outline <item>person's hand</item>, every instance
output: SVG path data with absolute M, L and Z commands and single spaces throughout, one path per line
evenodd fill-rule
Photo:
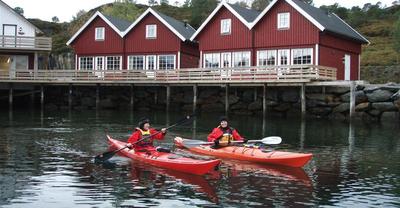
M 161 131 L 164 135 L 165 134 L 167 129 L 166 128 L 162 128 Z
M 216 146 L 220 145 L 219 144 L 219 140 L 214 140 L 215 147 Z
M 246 143 L 247 143 L 249 139 L 245 138 L 243 138 L 243 142 Z

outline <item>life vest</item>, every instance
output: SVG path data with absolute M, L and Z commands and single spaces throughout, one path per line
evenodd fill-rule
M 141 146 L 153 145 L 152 144 L 151 138 L 147 138 L 145 139 L 140 142 L 139 143 L 140 147 Z M 150 130 L 145 131 L 139 128 L 136 129 L 139 130 L 141 133 L 141 139 L 145 138 L 143 137 L 149 137 L 147 136 L 151 135 Z
M 224 129 L 220 127 L 220 128 L 223 133 L 223 134 L 219 140 L 219 142 L 220 146 L 228 146 L 233 139 L 233 130 L 229 127 L 225 129 Z

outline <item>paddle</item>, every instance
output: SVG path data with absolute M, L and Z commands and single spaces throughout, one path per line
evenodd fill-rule
M 247 143 L 263 143 L 269 145 L 274 145 L 279 144 L 282 142 L 282 138 L 277 136 L 268 136 L 270 137 L 266 137 L 260 140 L 248 140 Z M 184 145 L 194 146 L 201 145 L 210 145 L 215 143 L 213 142 L 208 142 L 196 140 L 184 140 Z M 244 143 L 244 141 L 237 141 L 233 140 L 235 141 L 231 141 L 231 143 Z
M 96 163 L 102 163 L 113 157 L 115 154 L 129 147 L 127 145 L 116 150 L 106 152 L 96 156 L 94 159 Z M 187 122 L 188 120 L 193 118 L 194 116 L 195 118 L 195 114 L 194 114 L 186 116 L 184 119 L 182 119 L 180 120 L 174 124 L 169 126 L 165 128 L 167 130 L 176 126 Z M 162 132 L 160 131 L 159 131 L 155 133 L 144 137 L 141 139 L 133 143 L 131 143 L 132 145 L 140 142 L 144 140 L 152 137 Z M 109 134 L 108 136 L 107 134 L 107 138 L 110 138 Z

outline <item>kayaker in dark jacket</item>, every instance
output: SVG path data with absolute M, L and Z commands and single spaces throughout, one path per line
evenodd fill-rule
M 241 141 L 248 141 L 242 137 L 237 131 L 237 130 L 233 128 L 228 125 L 228 119 L 225 117 L 221 117 L 219 126 L 213 129 L 213 130 L 208 136 L 208 141 L 210 142 L 214 142 L 214 144 L 211 148 L 217 148 L 221 146 L 226 146 L 230 145 L 230 142 L 234 140 Z
M 162 128 L 160 133 L 155 129 L 150 127 L 150 122 L 148 119 L 144 119 L 139 122 L 139 127 L 136 127 L 135 130 L 128 140 L 127 142 L 128 142 L 127 146 L 130 148 L 134 148 L 135 150 L 139 150 L 152 148 L 152 149 L 156 148 L 153 145 L 153 140 L 163 140 L 166 133 L 166 128 Z M 136 141 L 138 141 L 145 137 L 149 137 L 150 135 L 154 135 L 149 138 L 147 138 L 139 142 Z

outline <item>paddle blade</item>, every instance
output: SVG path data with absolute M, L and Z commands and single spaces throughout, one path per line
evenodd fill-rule
M 280 144 L 282 142 L 282 138 L 278 136 L 268 136 L 270 137 L 266 137 L 261 140 L 262 143 L 272 145 Z
M 115 150 L 113 151 L 106 152 L 96 156 L 94 159 L 95 161 L 95 163 L 102 163 L 108 160 L 116 154 L 117 153 Z

